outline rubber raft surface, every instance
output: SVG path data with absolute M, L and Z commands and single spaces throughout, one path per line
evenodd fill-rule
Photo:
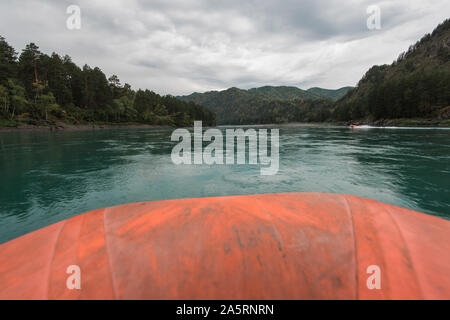
M 450 221 L 398 207 L 354 196 L 319 193 L 292 193 L 172 200 L 137 203 L 91 211 L 60 222 L 0 245 L 0 299 L 450 299 Z M 69 265 L 79 265 L 81 272 L 81 289 L 69 290 L 65 284 L 69 276 L 66 272 Z M 381 289 L 369 289 L 367 284 L 369 265 L 380 266 Z

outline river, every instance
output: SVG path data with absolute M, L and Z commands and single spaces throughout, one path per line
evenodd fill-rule
M 0 243 L 61 220 L 93 209 L 133 202 L 151 200 L 262 193 L 295 192 L 326 192 L 352 194 L 373 199 L 450 219 L 450 129 L 363 128 L 352 130 L 341 127 L 316 127 L 284 126 L 280 128 L 279 169 L 276 175 L 261 176 L 259 165 L 175 165 L 171 160 L 171 150 L 176 143 L 169 140 L 173 129 L 127 129 L 68 132 L 0 132 Z

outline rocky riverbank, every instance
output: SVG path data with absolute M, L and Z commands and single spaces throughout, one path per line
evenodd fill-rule
M 0 126 L 0 132 L 6 132 L 29 131 L 86 131 L 91 130 L 114 129 L 139 129 L 162 128 L 168 128 L 168 126 L 164 126 L 144 124 L 69 124 L 61 122 L 57 122 L 53 124 L 42 124 L 38 125 L 26 124 L 18 124 L 15 126 Z

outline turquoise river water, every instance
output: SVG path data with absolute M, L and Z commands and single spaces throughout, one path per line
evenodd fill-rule
M 385 202 L 450 219 L 450 130 L 442 129 L 360 128 L 356 130 L 340 127 L 314 127 L 289 126 L 280 128 L 280 166 L 277 175 L 261 176 L 259 165 L 174 165 L 171 159 L 171 150 L 176 143 L 169 140 L 173 129 L 127 129 L 69 132 L 0 132 L 0 243 L 61 220 L 93 209 L 139 201 L 181 198 L 263 193 L 292 192 L 327 192 L 352 194 Z

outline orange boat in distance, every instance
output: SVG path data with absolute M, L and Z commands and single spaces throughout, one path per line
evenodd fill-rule
M 450 221 L 410 210 L 354 196 L 322 193 L 289 193 L 171 200 L 136 203 L 96 210 L 70 218 L 0 245 L 0 299 L 450 299 Z M 76 270 L 81 285 L 75 288 L 68 285 Z

